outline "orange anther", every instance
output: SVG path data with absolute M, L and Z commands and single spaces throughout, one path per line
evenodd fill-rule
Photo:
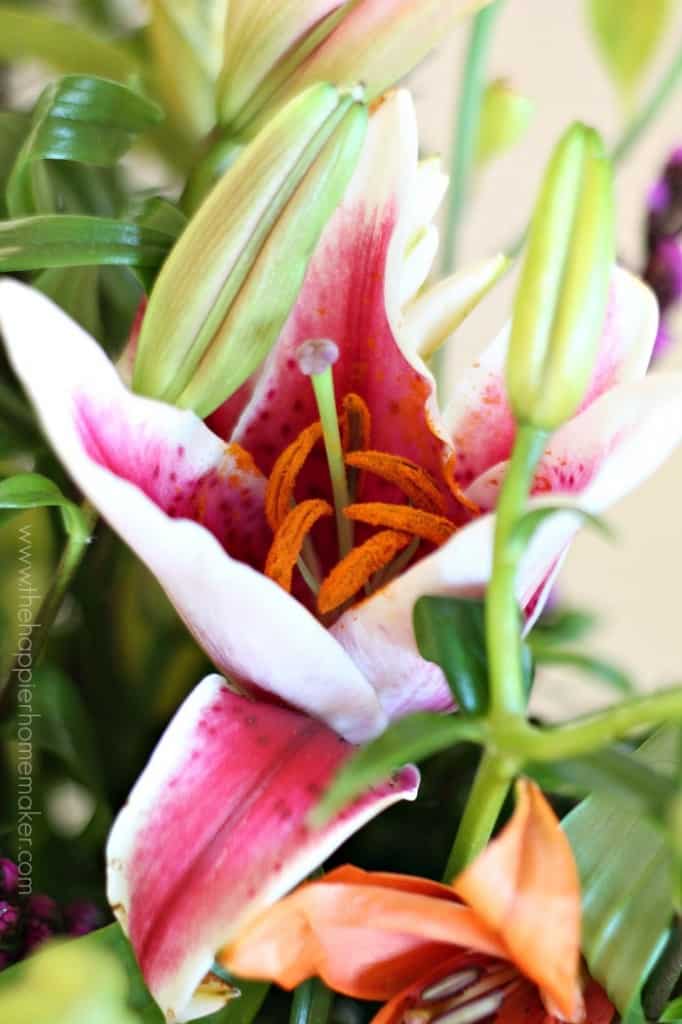
M 318 595 L 318 609 L 321 614 L 327 614 L 337 609 L 356 594 L 373 575 L 391 562 L 395 555 L 411 543 L 412 538 L 409 534 L 387 530 L 374 535 L 363 544 L 353 549 L 330 573 L 323 582 Z
M 288 592 L 291 592 L 293 570 L 300 555 L 306 537 L 315 524 L 321 517 L 333 515 L 333 509 L 328 502 L 318 499 L 308 499 L 290 510 L 278 528 L 268 554 L 265 566 L 265 575 L 272 579 Z
M 341 426 L 342 444 L 344 452 L 360 450 L 367 448 L 370 442 L 371 430 L 371 415 L 365 401 L 357 394 L 350 392 L 344 398 L 342 404 Z
M 349 519 L 372 525 L 402 531 L 421 538 L 439 546 L 447 541 L 456 531 L 455 525 L 447 518 L 407 506 L 396 505 L 385 503 L 372 502 L 350 505 L 343 511 Z
M 265 499 L 265 514 L 271 529 L 276 532 L 289 513 L 298 476 L 315 444 L 322 438 L 322 427 L 318 420 L 303 430 L 298 436 L 279 456 L 274 466 L 267 484 Z
M 429 512 L 443 515 L 446 511 L 444 499 L 436 483 L 427 471 L 417 464 L 406 458 L 377 451 L 369 450 L 348 453 L 345 460 L 347 465 L 357 469 L 368 471 L 397 486 L 415 506 Z
M 479 515 L 481 511 L 477 504 L 470 499 L 465 495 L 456 479 L 455 471 L 456 469 L 456 456 L 454 452 L 449 457 L 443 468 L 443 477 L 451 493 L 457 502 L 475 515 Z

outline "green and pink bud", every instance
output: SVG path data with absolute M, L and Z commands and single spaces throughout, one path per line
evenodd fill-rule
M 461 17 L 485 5 L 490 0 L 346 0 L 286 0 L 280 3 L 273 0 L 236 0 L 230 6 L 226 24 L 225 62 L 218 86 L 219 119 L 233 135 L 242 133 L 249 137 L 285 102 L 310 85 L 324 80 L 343 87 L 362 81 L 371 102 L 411 71 L 437 45 Z
M 273 346 L 295 302 L 320 234 L 342 197 L 359 158 L 367 127 L 367 110 L 359 89 L 343 90 L 319 83 L 297 96 L 258 135 L 209 194 L 172 251 L 152 291 L 140 335 L 133 376 L 134 390 L 208 416 L 259 367 Z

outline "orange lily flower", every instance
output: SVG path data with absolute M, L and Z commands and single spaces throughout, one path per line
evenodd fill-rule
M 490 1019 L 497 1024 L 548 1024 L 553 1019 L 594 1024 L 610 1024 L 614 1010 L 600 986 L 590 978 L 581 983 L 580 940 L 580 885 L 571 848 L 549 804 L 534 784 L 524 780 L 519 783 L 516 811 L 505 829 L 450 886 L 411 876 L 366 872 L 349 865 L 333 871 L 322 880 L 311 882 L 252 920 L 219 956 L 224 966 L 239 976 L 272 980 L 290 989 L 316 974 L 333 990 L 361 999 L 388 1001 L 372 1024 L 469 1024 Z

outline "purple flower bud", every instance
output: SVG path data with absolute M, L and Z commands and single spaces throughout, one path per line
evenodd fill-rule
M 665 238 L 658 241 L 650 256 L 644 277 L 657 296 L 662 312 L 666 310 L 677 303 L 682 297 L 682 244 L 675 239 Z
M 87 934 L 101 925 L 102 921 L 101 912 L 95 904 L 85 901 L 76 901 L 63 907 L 63 914 L 66 930 L 68 934 L 75 937 Z
M 54 929 L 49 922 L 34 916 L 30 915 L 26 918 L 25 931 L 24 956 L 34 951 L 45 942 L 54 937 L 56 933 Z
M 0 891 L 8 895 L 13 894 L 16 890 L 18 882 L 18 867 L 13 861 L 7 858 L 0 858 Z
M 21 918 L 19 907 L 12 903 L 6 900 L 0 898 L 0 942 L 4 942 L 14 937 Z
M 27 911 L 31 916 L 49 923 L 56 923 L 59 917 L 59 910 L 56 901 L 47 895 L 40 893 L 35 893 L 29 897 L 27 904 Z

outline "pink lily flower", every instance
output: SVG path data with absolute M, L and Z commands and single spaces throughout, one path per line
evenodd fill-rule
M 46 432 L 77 484 L 153 572 L 197 640 L 232 684 L 213 676 L 201 683 L 180 709 L 114 826 L 108 849 L 110 901 L 132 941 L 149 987 L 172 1022 L 212 1011 L 224 997 L 209 974 L 214 955 L 253 915 L 292 887 L 358 827 L 397 798 L 414 798 L 419 777 L 412 767 L 346 810 L 320 833 L 308 830 L 308 813 L 353 745 L 377 736 L 390 720 L 419 709 L 450 710 L 452 697 L 440 668 L 420 658 L 412 628 L 412 607 L 420 594 L 480 595 L 489 579 L 495 502 L 515 431 L 503 388 L 507 329 L 488 347 L 457 350 L 448 406 L 438 411 L 433 378 L 422 358 L 462 319 L 462 278 L 420 292 L 435 248 L 429 223 L 442 193 L 442 180 L 431 163 L 420 167 L 414 112 L 408 94 L 398 91 L 375 108 L 362 157 L 344 200 L 325 230 L 288 323 L 261 371 L 204 424 L 192 414 L 131 394 L 96 343 L 41 295 L 9 279 L 0 283 L 0 318 L 11 361 L 38 410 Z M 537 499 L 600 512 L 655 470 L 682 436 L 682 377 L 670 373 L 644 378 L 657 328 L 656 304 L 645 285 L 616 269 L 599 358 L 582 410 L 552 438 L 536 477 Z M 331 486 L 319 436 L 312 386 L 297 362 L 301 344 L 315 338 L 333 338 L 340 350 L 332 374 L 346 426 L 346 458 L 355 491 L 349 516 L 357 533 L 351 554 L 341 560 L 330 519 Z M 517 594 L 531 622 L 580 522 L 569 510 L 544 525 L 525 554 Z M 317 596 L 298 572 L 299 556 L 320 585 Z

